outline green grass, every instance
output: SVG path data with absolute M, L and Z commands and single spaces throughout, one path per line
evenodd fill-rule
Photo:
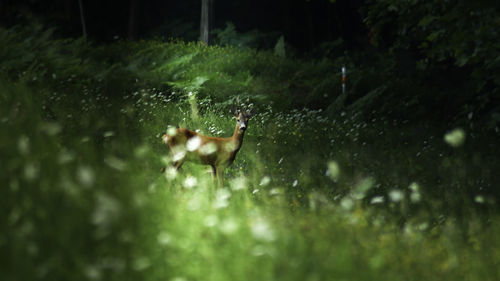
M 2 189 L 0 199 L 0 272 L 8 280 L 477 280 L 498 280 L 500 276 L 500 231 L 496 177 L 498 148 L 495 137 L 464 126 L 465 140 L 462 144 L 459 136 L 450 135 L 452 146 L 444 140 L 447 131 L 423 121 L 417 123 L 387 116 L 367 119 L 357 115 L 307 109 L 290 103 L 291 88 L 282 88 L 277 81 L 289 82 L 290 76 L 309 90 L 323 67 L 311 63 L 305 74 L 293 74 L 303 63 L 287 59 L 281 60 L 268 53 L 177 42 L 166 43 L 144 42 L 95 47 L 76 41 L 33 37 L 38 47 L 29 49 L 33 41 L 19 41 L 32 35 L 13 30 L 2 30 L 1 34 L 7 43 L 1 56 L 0 105 L 0 161 Z M 177 125 L 215 136 L 231 136 L 235 124 L 227 107 L 237 94 L 253 96 L 252 86 L 274 89 L 277 95 L 251 99 L 258 112 L 250 121 L 241 150 L 232 166 L 226 170 L 224 187 L 216 187 L 205 167 L 188 163 L 177 173 L 160 174 L 161 167 L 169 163 L 168 149 L 161 143 L 160 135 L 170 125 Z M 38 57 L 24 61 L 16 51 L 22 46 Z M 162 67 L 152 66 L 153 57 Z

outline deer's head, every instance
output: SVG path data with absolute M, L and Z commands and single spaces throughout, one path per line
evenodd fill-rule
M 237 125 L 239 129 L 240 132 L 244 132 L 246 130 L 248 123 L 249 120 L 254 114 L 253 110 L 242 110 L 239 108 L 234 108 L 234 106 L 231 110 L 237 121 Z

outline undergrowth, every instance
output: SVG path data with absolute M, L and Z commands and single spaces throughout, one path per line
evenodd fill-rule
M 356 104 L 357 99 L 341 104 L 335 77 L 343 60 L 311 62 L 275 57 L 272 53 L 180 42 L 121 42 L 105 46 L 95 46 L 81 41 L 54 39 L 40 27 L 35 35 L 20 28 L 0 31 L 5 47 L 0 50 L 0 180 L 4 185 L 1 196 L 0 271 L 5 278 L 15 280 L 331 280 L 343 279 L 354 280 L 499 280 L 500 256 L 496 171 L 499 165 L 497 135 L 481 130 L 472 115 L 461 127 L 445 127 L 447 122 L 434 126 L 426 120 L 417 121 L 399 113 L 421 107 L 404 98 L 395 105 L 409 103 L 396 114 L 388 113 L 367 100 L 368 105 Z M 169 152 L 161 142 L 161 133 L 171 126 L 187 127 L 212 136 L 229 136 L 235 126 L 227 108 L 238 100 L 243 104 L 257 108 L 235 162 L 225 173 L 225 185 L 217 188 L 205 167 L 187 163 L 180 171 L 159 172 L 162 167 L 170 164 Z M 383 100 L 384 91 L 379 89 L 374 98 Z M 402 81 L 387 81 L 393 85 L 401 85 Z M 358 109 L 350 112 L 349 103 Z

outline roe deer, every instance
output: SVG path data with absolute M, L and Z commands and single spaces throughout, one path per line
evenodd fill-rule
M 161 137 L 163 141 L 170 149 L 174 167 L 178 170 L 185 161 L 189 161 L 211 166 L 214 178 L 217 178 L 219 185 L 222 185 L 223 177 L 222 179 L 224 169 L 233 163 L 236 156 L 242 145 L 244 134 L 247 128 L 248 122 L 251 116 L 253 116 L 253 111 L 236 109 L 232 108 L 231 111 L 237 119 L 234 132 L 231 137 L 225 138 L 205 136 L 191 130 L 183 128 L 172 129 Z

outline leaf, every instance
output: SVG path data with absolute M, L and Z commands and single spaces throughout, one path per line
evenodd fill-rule
M 205 82 L 209 80 L 209 78 L 202 76 L 198 76 L 193 79 L 186 79 L 174 81 L 170 81 L 164 82 L 168 85 L 174 88 L 188 92 L 197 91 L 198 91 Z
M 437 19 L 437 17 L 433 16 L 426 16 L 420 20 L 418 24 L 418 26 L 423 27 L 425 27 Z
M 392 4 L 390 6 L 389 4 L 388 11 L 394 12 L 397 12 L 398 11 L 398 7 L 396 5 Z
M 426 39 L 431 42 L 436 40 L 437 38 L 441 37 L 441 36 L 444 32 L 444 30 L 440 30 L 433 32 L 429 35 L 429 37 L 428 35 Z
M 175 57 L 171 59 L 158 68 L 158 71 L 171 71 L 178 68 L 183 65 L 190 63 L 194 56 L 195 56 L 199 53 L 198 52 L 194 52 L 181 56 Z
M 456 59 L 456 65 L 460 67 L 462 67 L 467 64 L 469 60 L 468 57 L 464 56 L 461 56 Z
M 209 78 L 201 76 L 197 76 L 191 83 L 191 86 L 196 89 L 199 89 L 203 83 L 204 84 L 207 80 L 208 82 Z
M 278 40 L 274 48 L 274 53 L 279 57 L 280 57 L 284 58 L 286 55 L 285 42 L 283 34 Z

